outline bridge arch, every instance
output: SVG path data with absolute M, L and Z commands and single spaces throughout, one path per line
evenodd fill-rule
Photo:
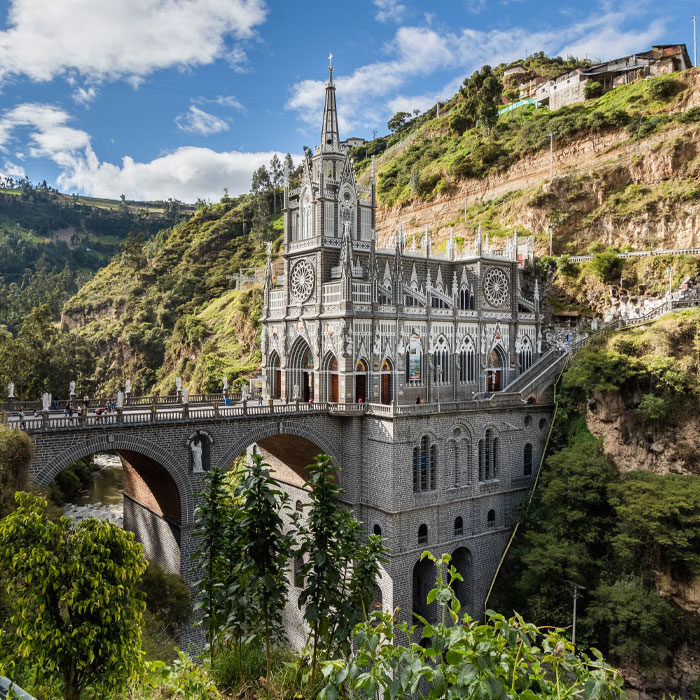
M 289 436 L 302 439 L 296 443 L 302 454 L 306 454 L 308 461 L 304 464 L 293 464 L 289 466 L 301 477 L 306 479 L 307 475 L 303 469 L 316 454 L 322 453 L 330 455 L 335 466 L 342 467 L 340 459 L 339 445 L 335 445 L 326 437 L 317 431 L 295 422 L 276 421 L 254 426 L 242 436 L 233 442 L 220 459 L 218 464 L 223 468 L 228 468 L 238 456 L 245 452 L 251 444 L 259 444 L 266 449 L 272 446 L 271 439 Z
M 148 440 L 132 435 L 116 433 L 109 438 L 103 434 L 74 444 L 59 452 L 59 454 L 31 475 L 37 486 L 46 487 L 64 470 L 71 464 L 76 461 L 100 452 L 111 451 L 133 453 L 148 458 L 164 469 L 172 479 L 177 489 L 179 500 L 179 524 L 184 525 L 193 523 L 193 510 L 192 487 L 186 480 L 186 475 L 182 463 L 168 450 Z

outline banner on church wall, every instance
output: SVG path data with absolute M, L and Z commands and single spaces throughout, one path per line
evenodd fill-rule
M 420 383 L 421 379 L 421 346 L 420 337 L 414 334 L 410 338 L 408 352 L 408 378 L 409 382 L 413 382 Z

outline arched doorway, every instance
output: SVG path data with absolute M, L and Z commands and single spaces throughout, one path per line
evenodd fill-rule
M 489 354 L 488 359 L 488 365 L 486 369 L 486 375 L 487 383 L 486 390 L 489 392 L 499 392 L 503 387 L 503 371 L 505 364 L 505 360 L 503 352 L 500 346 L 496 346 Z
M 366 403 L 367 399 L 367 365 L 365 361 L 361 359 L 358 362 L 355 368 L 355 401 L 358 403 Z
M 270 357 L 268 366 L 269 376 L 269 394 L 271 398 L 276 399 L 281 398 L 281 371 L 279 355 L 275 352 L 273 352 Z
M 413 569 L 413 612 L 431 622 L 437 620 L 437 604 L 434 602 L 428 605 L 427 597 L 435 582 L 435 569 L 434 564 L 427 558 L 416 563 Z
M 339 385 L 338 362 L 334 355 L 328 354 L 324 362 L 324 371 L 326 386 L 326 401 L 333 403 L 337 403 L 339 400 Z
M 460 617 L 465 613 L 472 614 L 472 556 L 470 551 L 465 547 L 458 547 L 452 555 L 452 564 L 461 576 L 463 580 L 454 582 L 454 592 L 461 605 Z
M 390 404 L 393 398 L 393 364 L 389 359 L 385 359 L 381 367 L 381 371 L 380 375 L 381 379 L 381 384 L 380 399 L 381 403 L 386 405 Z
M 313 355 L 307 343 L 303 339 L 298 339 L 294 345 L 290 354 L 289 385 L 287 392 L 289 397 L 293 400 L 298 399 L 305 402 L 313 401 L 314 397 Z

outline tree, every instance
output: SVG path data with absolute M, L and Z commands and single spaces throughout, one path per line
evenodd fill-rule
M 53 523 L 47 516 L 46 499 L 19 491 L 15 496 L 19 507 L 0 522 L 0 566 L 12 574 L 7 586 L 11 630 L 5 630 L 14 637 L 14 650 L 19 660 L 31 662 L 41 678 L 62 681 L 64 699 L 76 700 L 89 685 L 101 695 L 120 690 L 143 671 L 143 663 L 140 650 L 143 603 L 136 587 L 146 567 L 142 547 L 134 542 L 134 536 L 111 523 L 88 519 L 74 526 L 68 518 L 61 517 Z
M 144 249 L 144 241 L 142 233 L 135 234 L 131 231 L 121 246 L 122 255 L 122 259 L 125 265 L 138 273 L 143 269 L 146 263 L 146 259 Z
M 284 169 L 290 173 L 294 170 L 294 166 L 292 157 L 290 153 L 285 154 L 284 163 Z
M 403 127 L 411 115 L 407 112 L 399 111 L 388 121 L 387 126 L 391 132 L 395 132 Z
M 236 491 L 236 495 L 240 500 L 241 517 L 240 530 L 243 566 L 247 572 L 251 590 L 250 597 L 251 607 L 250 622 L 253 629 L 261 630 L 266 654 L 266 679 L 269 684 L 271 671 L 271 644 L 273 637 L 279 636 L 282 625 L 282 610 L 285 604 L 288 582 L 285 574 L 292 547 L 292 534 L 285 531 L 285 524 L 280 514 L 291 511 L 288 502 L 288 496 L 278 488 L 260 454 L 253 454 L 252 462 L 242 483 Z
M 579 697 L 589 700 L 620 700 L 624 698 L 621 675 L 605 663 L 600 653 L 593 648 L 594 658 L 575 654 L 573 646 L 563 635 L 563 630 L 542 632 L 533 624 L 528 624 L 517 613 L 511 620 L 491 611 L 487 612 L 487 622 L 482 624 L 466 615 L 460 616 L 460 604 L 453 590 L 454 581 L 462 580 L 445 553 L 438 561 L 427 551 L 421 557 L 428 558 L 437 566 L 437 583 L 427 596 L 428 603 L 436 602 L 442 612 L 436 625 L 418 617 L 423 626 L 418 643 L 414 641 L 418 627 L 407 623 L 395 624 L 391 613 L 377 612 L 355 629 L 355 647 L 350 657 L 326 662 L 322 671 L 328 683 L 319 695 L 320 700 L 335 700 L 340 697 L 371 697 L 383 700 L 407 700 L 416 697 L 421 687 L 420 696 L 436 700 L 444 698 L 519 698 L 523 700 L 550 700 Z M 397 632 L 410 641 L 408 646 L 400 645 Z
M 274 154 L 270 162 L 269 171 L 269 175 L 273 192 L 273 212 L 277 214 L 277 190 L 283 185 L 283 171 L 282 164 L 277 154 Z
M 204 475 L 204 490 L 198 494 L 199 502 L 195 512 L 195 536 L 199 545 L 193 555 L 194 563 L 202 573 L 202 577 L 196 584 L 199 595 L 193 609 L 201 611 L 201 623 L 204 629 L 212 661 L 215 653 L 215 646 L 223 624 L 222 612 L 224 608 L 222 600 L 223 583 L 226 578 L 226 563 L 221 556 L 225 546 L 225 532 L 228 515 L 226 486 L 224 470 L 219 467 L 214 467 Z
M 467 116 L 474 122 L 484 127 L 489 131 L 498 121 L 499 108 L 503 87 L 501 82 L 494 74 L 489 65 L 484 65 L 479 71 L 474 72 L 470 78 L 466 78 L 460 88 L 460 93 L 465 101 L 465 108 Z
M 15 502 L 14 496 L 16 491 L 25 489 L 27 485 L 29 472 L 29 464 L 31 460 L 34 446 L 30 438 L 24 432 L 10 429 L 0 425 L 0 519 L 13 509 Z
M 315 679 L 319 654 L 325 654 L 326 659 L 338 649 L 345 653 L 349 652 L 349 639 L 353 626 L 362 614 L 362 608 L 373 594 L 380 563 L 385 553 L 379 538 L 369 541 L 365 548 L 361 542 L 361 526 L 351 513 L 339 505 L 336 498 L 342 493 L 336 482 L 337 467 L 332 466 L 329 455 L 318 455 L 309 467 L 310 476 L 306 485 L 309 489 L 311 502 L 306 520 L 300 528 L 297 537 L 299 548 L 297 553 L 304 561 L 302 572 L 305 584 L 299 598 L 299 605 L 310 628 L 312 645 L 311 681 Z
M 253 196 L 253 210 L 252 231 L 258 241 L 261 242 L 265 239 L 269 226 L 269 215 L 270 217 L 268 194 L 272 188 L 270 176 L 265 166 L 263 164 L 253 173 L 251 185 L 251 193 Z

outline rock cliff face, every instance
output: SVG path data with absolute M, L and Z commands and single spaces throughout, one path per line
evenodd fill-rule
M 700 475 L 700 416 L 688 416 L 687 420 L 676 426 L 658 426 L 641 419 L 635 409 L 642 398 L 638 396 L 632 396 L 625 400 L 619 391 L 594 392 L 588 402 L 587 423 L 590 432 L 602 440 L 604 452 L 611 458 L 622 473 L 642 469 L 661 474 L 675 473 Z
M 516 227 L 539 236 L 537 252 L 544 253 L 548 247 L 548 224 L 553 219 L 557 220 L 555 232 L 555 252 L 581 252 L 594 241 L 616 246 L 681 248 L 700 246 L 700 163 L 697 147 L 700 124 L 672 122 L 646 138 L 632 139 L 627 127 L 597 133 L 583 132 L 576 138 L 555 147 L 553 158 L 554 180 L 549 182 L 549 149 L 544 150 L 517 161 L 506 170 L 483 178 L 456 181 L 448 192 L 429 201 L 418 199 L 407 205 L 391 208 L 379 206 L 377 214 L 377 229 L 380 240 L 385 240 L 402 224 L 404 235 L 421 234 L 428 227 L 434 244 L 448 237 L 451 225 L 455 234 L 471 240 L 474 234 L 473 217 L 464 225 L 464 209 L 491 202 L 495 208 L 495 218 L 501 227 Z M 683 112 L 700 104 L 700 71 L 688 71 L 679 78 L 685 89 L 667 107 L 666 114 Z M 382 163 L 398 154 L 403 145 L 377 159 L 380 176 Z

